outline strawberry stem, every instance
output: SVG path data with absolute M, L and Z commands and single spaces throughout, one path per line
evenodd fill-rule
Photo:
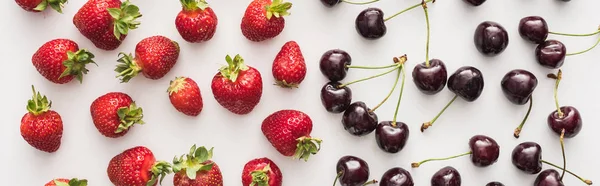
M 113 30 L 114 36 L 120 41 L 122 35 L 127 35 L 129 30 L 137 29 L 141 23 L 136 19 L 143 16 L 139 11 L 138 7 L 129 2 L 131 1 L 127 0 L 121 3 L 120 8 L 108 8 L 107 10 L 113 19 L 114 20 L 113 25 L 114 25 Z
M 28 112 L 36 116 L 44 113 L 48 111 L 51 107 L 52 102 L 48 100 L 48 99 L 44 94 L 43 96 L 38 92 L 36 92 L 36 91 L 33 85 L 31 85 L 33 94 L 32 99 L 28 100 L 27 108 Z
M 196 179 L 197 172 L 202 171 L 207 171 L 211 170 L 214 165 L 212 162 L 208 163 L 208 161 L 212 159 L 214 147 L 209 150 L 203 146 L 196 148 L 196 145 L 193 145 L 190 149 L 189 154 L 185 155 L 181 155 L 178 159 L 176 155 L 173 160 L 173 164 L 172 168 L 173 172 L 178 173 L 184 171 L 187 177 L 192 180 Z
M 81 49 L 80 51 L 74 52 L 69 51 L 67 54 L 68 59 L 64 61 L 63 60 L 63 64 L 66 68 L 63 72 L 59 77 L 59 79 L 67 76 L 72 75 L 81 83 L 82 83 L 83 79 L 83 75 L 88 73 L 89 71 L 90 70 L 86 69 L 86 65 L 92 63 L 96 65 L 97 67 L 97 65 L 93 60 L 94 56 L 95 57 L 92 53 L 85 49 Z
M 319 151 L 321 146 L 322 140 L 321 140 L 317 138 L 305 137 L 301 137 L 296 140 L 298 141 L 296 151 L 294 155 L 294 158 L 302 159 L 306 162 L 310 156 L 315 154 Z
M 272 5 L 269 5 L 265 6 L 266 12 L 266 16 L 269 21 L 274 15 L 277 19 L 278 18 L 289 15 L 291 14 L 287 11 L 292 8 L 292 3 L 288 2 L 283 2 L 283 0 L 273 0 L 271 4 Z
M 244 64 L 244 59 L 238 54 L 232 59 L 228 54 L 226 57 L 227 66 L 222 66 L 219 70 L 222 76 L 225 77 L 235 83 L 241 71 L 245 71 L 249 69 L 249 67 Z
M 115 71 L 119 74 L 115 77 L 120 78 L 121 82 L 122 83 L 126 83 L 130 81 L 130 80 L 138 75 L 138 73 L 142 71 L 142 69 L 137 63 L 132 55 L 121 52 L 120 54 L 119 52 L 119 57 L 120 57 L 118 61 L 119 63 L 116 67 Z
M 172 167 L 170 163 L 163 161 L 157 161 L 152 167 L 150 171 L 152 173 L 152 177 L 150 181 L 145 185 L 148 186 L 152 186 L 156 185 L 157 181 L 161 184 L 165 176 L 171 173 L 171 167 Z
M 263 186 L 267 186 L 269 185 L 269 181 L 270 179 L 268 173 L 271 171 L 270 164 L 268 164 L 261 170 L 255 170 L 251 172 L 252 182 L 250 185 Z
M 184 10 L 189 11 L 194 11 L 198 9 L 204 10 L 208 7 L 209 7 L 208 3 L 204 0 L 180 0 L 181 3 Z
M 115 133 L 120 133 L 127 130 L 132 126 L 135 124 L 139 124 L 142 125 L 146 123 L 142 120 L 143 116 L 143 112 L 142 108 L 138 107 L 137 107 L 135 103 L 133 103 L 128 107 L 122 107 L 118 109 L 117 113 L 120 119 L 120 124 L 116 130 L 115 129 Z

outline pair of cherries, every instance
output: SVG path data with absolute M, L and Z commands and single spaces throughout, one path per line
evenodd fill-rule
M 360 186 L 378 183 L 376 180 L 369 180 L 370 175 L 370 171 L 367 162 L 360 158 L 353 156 L 344 156 L 339 159 L 336 166 L 336 170 L 337 176 L 334 185 L 339 182 L 343 186 Z M 394 167 L 385 172 L 381 178 L 379 182 L 379 186 L 414 186 L 414 182 L 410 173 L 404 169 L 399 167 Z

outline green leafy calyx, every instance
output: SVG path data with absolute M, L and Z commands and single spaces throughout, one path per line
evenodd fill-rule
M 251 172 L 252 180 L 252 184 L 251 182 L 250 186 L 269 186 L 269 178 L 268 173 L 271 171 L 270 164 L 269 164 L 266 166 L 261 170 L 256 170 Z
M 32 84 L 32 88 L 33 94 L 32 99 L 29 100 L 27 106 L 27 110 L 32 114 L 38 116 L 36 115 L 42 114 L 48 111 L 51 107 L 51 101 L 49 101 L 45 95 L 42 95 L 38 92 L 36 92 L 34 87 Z
M 188 79 L 185 77 L 177 77 L 176 79 L 171 81 L 170 84 L 170 85 L 167 91 L 169 94 L 170 95 L 174 93 L 176 93 L 180 90 L 184 88 L 186 83 L 188 83 L 184 80 Z
M 322 142 L 322 140 L 315 138 L 305 137 L 301 137 L 297 139 L 298 142 L 296 151 L 294 155 L 294 158 L 302 159 L 306 162 L 310 156 L 315 154 L 320 150 L 320 146 Z
M 190 11 L 194 11 L 198 9 L 204 10 L 209 7 L 209 4 L 204 0 L 180 0 L 184 10 Z
M 114 20 L 113 24 L 114 26 L 113 30 L 115 37 L 119 40 L 121 39 L 121 35 L 127 35 L 129 30 L 136 29 L 141 23 L 136 19 L 142 16 L 140 12 L 138 7 L 129 2 L 131 1 L 127 0 L 122 3 L 120 8 L 108 8 L 107 10 L 111 16 Z
M 282 81 L 276 81 L 276 85 L 277 85 L 284 88 L 298 88 L 299 84 L 295 83 L 288 83 L 284 80 L 280 80 Z
M 193 145 L 190 150 L 189 154 L 178 157 L 180 158 L 174 157 L 173 162 L 173 171 L 177 173 L 184 170 L 186 174 L 189 179 L 193 180 L 196 178 L 197 172 L 202 171 L 208 171 L 212 169 L 214 163 L 206 163 L 211 159 L 213 155 L 213 147 L 209 151 L 203 146 L 196 149 L 196 145 Z
M 221 75 L 232 81 L 232 82 L 236 82 L 238 76 L 241 71 L 245 71 L 249 69 L 249 67 L 244 64 L 244 60 L 238 53 L 233 59 L 228 55 L 226 56 L 226 60 L 228 64 L 227 66 L 224 66 L 219 69 Z
M 119 63 L 114 71 L 118 73 L 119 74 L 115 77 L 120 78 L 122 84 L 127 82 L 136 76 L 142 70 L 140 66 L 136 63 L 135 58 L 130 54 L 121 53 L 120 52 L 118 61 Z
M 146 124 L 144 123 L 146 122 L 142 121 L 143 115 L 143 111 L 141 107 L 137 107 L 135 103 L 133 103 L 128 107 L 122 107 L 118 109 L 117 113 L 119 117 L 120 121 L 120 125 L 118 127 L 115 131 L 115 133 L 119 133 L 124 131 L 128 129 L 135 124 Z
M 62 8 L 63 8 L 65 3 L 67 3 L 67 0 L 41 0 L 43 1 L 39 4 L 37 6 L 34 10 L 39 11 L 43 11 L 49 6 L 55 10 L 60 13 L 62 13 Z
M 85 49 L 82 49 L 76 52 L 70 52 L 72 51 L 67 52 L 68 59 L 64 61 L 63 60 L 63 64 L 66 68 L 60 76 L 59 79 L 66 76 L 73 75 L 81 84 L 83 80 L 83 75 L 88 73 L 89 71 L 86 67 L 86 65 L 92 63 L 97 65 L 93 60 L 94 56 L 95 57 L 92 53 Z
M 170 174 L 172 172 L 171 169 L 172 165 L 170 163 L 163 161 L 158 161 L 152 166 L 151 171 L 152 175 L 151 180 L 147 182 L 146 186 L 153 186 L 155 185 L 157 181 L 162 184 L 162 182 L 166 175 Z
M 291 14 L 287 11 L 292 8 L 292 3 L 288 2 L 283 2 L 283 0 L 273 0 L 271 5 L 269 5 L 265 6 L 266 11 L 266 15 L 267 19 L 271 19 L 272 16 L 274 16 L 278 18 L 280 18 L 280 17 L 289 15 Z
M 70 179 L 68 183 L 62 182 L 58 180 L 53 180 L 54 184 L 57 186 L 87 186 L 88 182 L 87 180 L 83 179 L 80 180 L 76 178 Z

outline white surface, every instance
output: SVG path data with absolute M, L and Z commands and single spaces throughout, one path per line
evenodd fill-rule
M 170 161 L 174 155 L 185 153 L 194 144 L 216 147 L 214 159 L 222 169 L 225 185 L 241 185 L 241 172 L 244 164 L 251 159 L 265 156 L 274 160 L 284 172 L 284 186 L 330 185 L 335 176 L 335 164 L 342 155 L 355 155 L 369 162 L 372 178 L 377 179 L 389 168 L 400 166 L 410 171 L 417 185 L 429 185 L 430 177 L 443 166 L 452 165 L 463 175 L 463 185 L 475 186 L 496 180 L 510 186 L 531 185 L 535 178 L 516 169 L 509 160 L 513 146 L 526 141 L 535 141 L 542 145 L 544 159 L 561 164 L 560 148 L 557 136 L 547 127 L 546 117 L 553 109 L 552 89 L 554 82 L 544 77 L 551 71 L 538 66 L 533 57 L 534 46 L 521 39 L 517 31 L 518 22 L 524 16 L 541 15 L 548 21 L 551 30 L 580 33 L 593 32 L 600 21 L 600 0 L 577 0 L 567 3 L 551 0 L 504 1 L 490 0 L 480 7 L 474 8 L 458 0 L 440 0 L 429 7 L 432 29 L 431 56 L 445 61 L 450 74 L 463 65 L 473 65 L 483 72 L 486 86 L 481 97 L 471 104 L 459 99 L 425 134 L 419 132 L 419 124 L 432 118 L 453 95 L 447 89 L 434 96 L 426 96 L 417 91 L 409 74 L 399 115 L 400 120 L 409 124 L 412 133 L 404 150 L 396 154 L 386 154 L 377 147 L 373 134 L 362 137 L 353 137 L 342 128 L 340 115 L 328 114 L 320 104 L 319 90 L 326 81 L 318 69 L 318 59 L 326 51 L 337 47 L 351 53 L 354 65 L 381 65 L 390 63 L 393 56 L 408 54 L 408 74 L 416 64 L 424 60 L 425 28 L 423 10 L 416 9 L 387 22 L 388 32 L 384 38 L 376 41 L 363 40 L 355 31 L 354 20 L 357 14 L 367 6 L 340 5 L 332 9 L 326 8 L 317 0 L 293 0 L 292 16 L 286 17 L 286 28 L 277 38 L 261 43 L 250 42 L 242 36 L 239 25 L 249 0 L 209 1 L 219 18 L 217 33 L 211 41 L 201 44 L 190 44 L 183 41 L 175 29 L 174 18 L 181 8 L 178 1 L 134 0 L 143 14 L 141 27 L 132 32 L 118 50 L 108 52 L 97 49 L 75 29 L 72 23 L 72 17 L 85 0 L 71 0 L 62 15 L 49 11 L 38 14 L 24 12 L 11 0 L 4 0 L 0 6 L 2 29 L 0 50 L 3 87 L 0 135 L 3 149 L 0 158 L 3 162 L 2 176 L 4 185 L 39 186 L 56 177 L 89 178 L 91 185 L 111 185 L 106 174 L 107 163 L 115 155 L 132 146 L 143 145 L 149 147 L 158 159 Z M 578 108 L 584 118 L 584 128 L 576 138 L 566 140 L 568 168 L 593 181 L 600 182 L 598 154 L 600 150 L 598 145 L 600 128 L 596 114 L 600 110 L 596 72 L 600 67 L 600 47 L 584 55 L 567 58 L 559 94 L 562 105 L 571 105 Z M 241 54 L 248 64 L 260 70 L 265 84 L 263 98 L 253 112 L 245 116 L 233 115 L 217 104 L 210 89 L 210 81 L 224 60 L 225 54 Z M 266 116 L 280 109 L 297 109 L 308 113 L 314 121 L 313 136 L 324 139 L 322 150 L 307 162 L 292 160 L 279 154 L 262 135 L 260 124 Z M 141 39 L 158 34 L 164 35 L 181 43 L 181 56 L 177 64 L 165 78 L 154 81 L 139 76 L 127 84 L 119 84 L 113 71 L 119 51 L 131 52 Z M 31 64 L 31 56 L 43 43 L 56 38 L 69 38 L 95 53 L 99 67 L 89 66 L 90 72 L 81 84 L 74 82 L 64 85 L 55 85 L 44 79 Z M 51 154 L 38 151 L 28 145 L 20 136 L 19 127 L 30 92 L 31 83 L 53 101 L 53 109 L 60 113 L 64 122 L 64 134 L 59 152 Z M 124 137 L 117 139 L 103 138 L 92 123 L 88 108 L 94 99 L 110 91 L 122 91 L 131 95 L 144 110 L 146 125 L 136 126 Z M 520 139 L 513 139 L 512 132 L 526 112 L 526 106 L 514 106 L 503 96 L 499 83 L 504 74 L 515 67 L 531 70 L 539 79 L 533 111 Z M 272 86 L 271 63 L 282 45 L 288 40 L 296 40 L 302 48 L 308 67 L 308 75 L 298 90 L 288 90 Z M 410 163 L 424 158 L 454 155 L 468 151 L 467 139 L 476 134 L 489 135 L 501 144 L 501 154 L 497 163 L 487 168 L 474 167 L 468 157 L 450 161 L 428 163 L 417 169 L 410 169 Z M 169 81 L 176 76 L 189 76 L 197 81 L 201 89 L 205 105 L 202 114 L 196 118 L 184 116 L 171 106 L 166 91 Z M 502 55 L 492 58 L 481 56 L 474 47 L 472 38 L 475 26 L 486 19 L 498 22 L 508 30 L 511 42 Z M 352 86 L 355 101 L 361 100 L 372 106 L 378 103 L 391 88 L 394 76 L 390 75 L 377 80 Z M 420 1 L 416 0 L 384 0 L 371 6 L 382 8 L 388 16 Z M 561 39 L 572 52 L 592 46 L 598 36 L 585 38 L 550 37 Z M 397 93 L 377 113 L 381 121 L 392 119 Z M 347 81 L 377 73 L 373 71 L 350 70 Z M 565 176 L 566 185 L 583 185 L 570 176 Z M 172 185 L 172 176 L 168 176 L 162 185 Z

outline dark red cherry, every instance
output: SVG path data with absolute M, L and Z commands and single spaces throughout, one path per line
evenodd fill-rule
M 560 174 L 555 170 L 551 169 L 547 169 L 547 170 L 542 171 L 537 177 L 534 183 L 534 186 L 564 186 L 564 185 L 560 179 Z
M 378 39 L 382 37 L 386 34 L 387 29 L 384 20 L 383 16 L 384 14 L 382 10 L 377 8 L 367 8 L 360 13 L 357 17 L 355 21 L 355 26 L 358 33 L 363 37 L 367 39 L 373 40 L 374 39 Z
M 536 174 L 540 172 L 542 168 L 542 149 L 540 145 L 534 142 L 525 142 L 518 145 L 513 149 L 512 154 L 512 164 L 516 166 L 519 169 L 527 173 L 532 174 Z
M 342 122 L 344 129 L 353 135 L 359 136 L 363 136 L 368 134 L 372 132 L 376 129 L 378 122 L 377 116 L 374 112 L 370 112 L 370 110 L 364 102 L 359 101 L 351 104 L 346 110 L 343 115 Z
M 481 135 L 477 135 L 472 137 L 469 141 L 469 146 L 472 152 L 471 156 L 471 160 L 475 166 L 483 167 L 488 166 L 495 163 L 498 159 L 500 151 L 500 148 L 497 142 L 493 139 L 487 136 Z
M 328 51 L 323 54 L 320 60 L 320 69 L 321 73 L 325 76 L 331 81 L 340 81 L 344 79 L 347 75 L 348 67 L 351 63 L 352 60 L 350 55 L 346 52 L 342 50 L 337 49 L 333 49 Z
M 474 6 L 478 6 L 484 3 L 486 0 L 462 0 Z
M 476 47 L 479 52 L 485 55 L 489 56 L 493 56 L 497 55 L 501 53 L 505 50 L 509 43 L 509 39 L 508 34 L 504 27 L 499 24 L 495 22 L 490 21 L 481 22 L 477 27 L 475 31 L 474 38 L 474 42 Z
M 554 69 L 560 68 L 563 64 L 567 53 L 565 45 L 561 42 L 556 40 L 548 40 L 543 43 L 538 45 L 535 51 L 536 61 L 541 65 L 547 68 Z
M 540 44 L 544 42 L 548 36 L 549 32 L 548 26 L 546 22 L 542 17 L 536 16 L 529 16 L 521 19 L 519 25 L 519 33 L 522 38 L 526 40 L 536 44 Z
M 488 186 L 503 186 L 505 185 L 499 182 L 491 182 L 485 185 Z
M 571 106 L 564 106 L 560 108 L 560 109 L 564 115 L 563 117 L 560 117 L 557 111 L 553 111 L 548 117 L 547 121 L 550 128 L 556 133 L 560 135 L 563 129 L 565 130 L 564 138 L 570 138 L 574 137 L 581 131 L 582 127 L 582 119 L 580 114 L 578 110 Z
M 323 105 L 328 112 L 335 113 L 342 113 L 348 108 L 351 103 L 352 97 L 352 93 L 351 89 L 347 86 L 340 88 L 339 87 L 341 84 L 338 82 L 330 82 L 325 84 L 321 90 L 321 101 Z
M 380 183 L 379 186 L 414 186 L 414 183 L 412 177 L 410 173 L 404 169 L 399 167 L 395 167 L 395 168 L 390 169 L 384 173 L 379 183 Z
M 516 69 L 509 72 L 505 75 L 501 81 L 501 86 L 504 94 L 508 100 L 515 104 L 522 105 L 526 104 L 531 96 L 536 87 L 537 87 L 538 81 L 535 75 L 528 71 L 520 69 Z
M 328 7 L 332 7 L 340 3 L 342 1 L 340 0 L 321 0 L 321 3 L 324 5 Z
M 392 153 L 396 153 L 403 149 L 408 139 L 409 135 L 409 128 L 405 123 L 401 122 L 397 122 L 394 124 L 392 124 L 392 121 L 382 121 L 376 128 L 375 134 L 377 145 L 378 143 L 379 148 L 387 152 Z
M 431 186 L 460 186 L 461 184 L 461 177 L 459 173 L 455 168 L 448 166 L 441 169 L 435 173 L 431 179 Z
M 367 163 L 363 160 L 357 157 L 353 156 L 344 156 L 339 159 L 336 166 L 336 171 L 338 175 L 339 179 L 338 178 L 339 183 L 343 186 L 361 186 L 367 182 L 369 178 L 370 171 Z
M 468 66 L 464 66 L 455 71 L 448 79 L 448 86 L 449 90 L 466 100 L 470 102 L 474 101 L 479 98 L 483 90 L 484 86 L 484 80 L 481 71 L 474 67 Z
M 425 62 L 416 65 L 412 72 L 413 81 L 419 90 L 424 93 L 430 95 L 435 94 L 441 91 L 445 87 L 447 80 L 447 72 L 445 64 L 441 60 L 437 59 L 431 59 L 429 62 L 429 67 L 427 67 Z

